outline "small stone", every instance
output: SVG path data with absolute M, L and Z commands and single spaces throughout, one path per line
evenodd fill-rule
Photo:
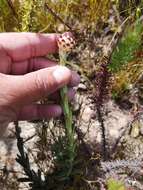
M 65 28 L 64 24 L 59 24 L 58 28 L 58 32 L 63 32 Z
M 78 86 L 78 89 L 86 90 L 87 89 L 86 85 L 82 84 L 81 82 Z
M 82 114 L 82 120 L 86 123 L 88 123 L 90 120 L 93 114 L 93 110 L 88 106 L 86 106 Z
M 141 118 L 140 121 L 140 134 L 143 135 L 143 120 Z
M 140 130 L 140 124 L 139 120 L 137 120 L 133 122 L 131 126 L 131 132 L 130 133 L 131 137 L 135 138 L 139 136 Z
M 74 112 L 79 110 L 80 108 L 80 104 L 76 102 L 74 102 L 73 109 Z

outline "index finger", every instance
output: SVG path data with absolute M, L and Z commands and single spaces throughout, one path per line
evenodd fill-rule
M 48 55 L 46 54 L 50 53 L 53 53 L 57 51 L 58 50 L 57 41 L 59 34 L 49 34 L 31 33 L 1 33 L 0 36 L 0 49 L 4 50 L 10 58 L 14 61 L 21 61 L 35 57 Z

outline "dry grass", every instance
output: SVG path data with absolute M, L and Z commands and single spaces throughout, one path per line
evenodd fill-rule
M 79 72 L 86 81 L 93 87 L 94 86 L 96 68 L 99 63 L 100 57 L 103 52 L 104 46 L 107 46 L 118 26 L 122 21 L 118 8 L 121 7 L 121 1 L 112 3 L 108 0 L 89 0 L 85 1 L 75 0 L 60 0 L 56 1 L 50 0 L 24 0 L 19 2 L 19 0 L 10 1 L 0 0 L 0 23 L 1 21 L 0 30 L 2 32 L 16 31 L 20 32 L 22 31 L 41 32 L 62 32 L 71 29 L 77 34 L 79 43 L 76 50 L 72 52 L 70 59 L 74 58 L 72 67 Z M 36 157 L 34 154 L 34 161 L 42 172 L 46 177 L 46 189 L 49 190 L 88 190 L 99 189 L 104 186 L 105 181 L 100 181 L 99 176 L 104 178 L 101 174 L 100 165 L 101 155 L 98 157 L 97 151 L 88 152 L 88 146 L 84 141 L 83 134 L 79 131 L 77 131 L 75 136 L 77 145 L 75 163 L 68 179 L 63 178 L 66 172 L 64 166 L 66 159 L 66 152 L 62 155 L 62 151 L 66 145 L 64 143 L 64 137 L 65 133 L 62 120 L 60 121 L 50 121 L 50 125 L 47 121 L 41 122 L 36 134 L 39 139 L 35 142 L 36 152 Z M 115 74 L 115 82 L 113 88 L 118 92 L 122 92 L 127 85 L 133 83 L 141 74 L 140 69 L 142 69 L 142 63 L 138 60 L 135 62 L 130 62 L 119 72 Z M 131 5 L 127 0 L 127 5 L 126 10 L 127 16 L 132 11 L 131 6 L 137 5 L 130 1 Z M 14 189 L 19 189 L 18 188 L 16 183 L 14 188 L 13 184 L 7 183 L 7 187 Z M 41 173 L 34 174 L 37 180 Z M 75 113 L 74 117 L 77 118 L 79 113 Z M 90 93 L 94 93 L 94 90 L 90 88 Z M 21 161 L 28 158 L 23 158 L 21 154 Z M 114 9 L 110 4 L 115 5 Z M 44 5 L 47 4 L 49 9 Z M 21 146 L 25 146 L 22 143 Z

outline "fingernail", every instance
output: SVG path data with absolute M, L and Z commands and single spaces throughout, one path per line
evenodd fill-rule
M 72 76 L 70 84 L 70 86 L 77 86 L 80 82 L 80 76 L 74 71 L 72 71 Z
M 76 90 L 72 88 L 70 88 L 68 92 L 68 97 L 69 101 L 70 101 L 74 100 L 76 92 Z
M 60 106 L 57 106 L 54 111 L 56 111 L 54 113 L 54 117 L 58 117 L 61 116 L 62 112 L 62 110 Z
M 61 66 L 56 66 L 58 67 L 54 70 L 53 75 L 55 79 L 57 82 L 58 83 L 63 84 L 66 83 L 64 84 L 68 83 L 71 77 L 71 72 L 67 67 Z

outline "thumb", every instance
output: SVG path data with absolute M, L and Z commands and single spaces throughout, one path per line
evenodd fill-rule
M 10 102 L 19 105 L 23 105 L 28 104 L 32 102 L 37 101 L 43 98 L 52 93 L 61 87 L 69 83 L 71 79 L 71 71 L 67 68 L 63 66 L 55 66 L 40 70 L 21 76 L 10 76 L 11 79 L 9 84 L 9 94 L 12 94 Z

